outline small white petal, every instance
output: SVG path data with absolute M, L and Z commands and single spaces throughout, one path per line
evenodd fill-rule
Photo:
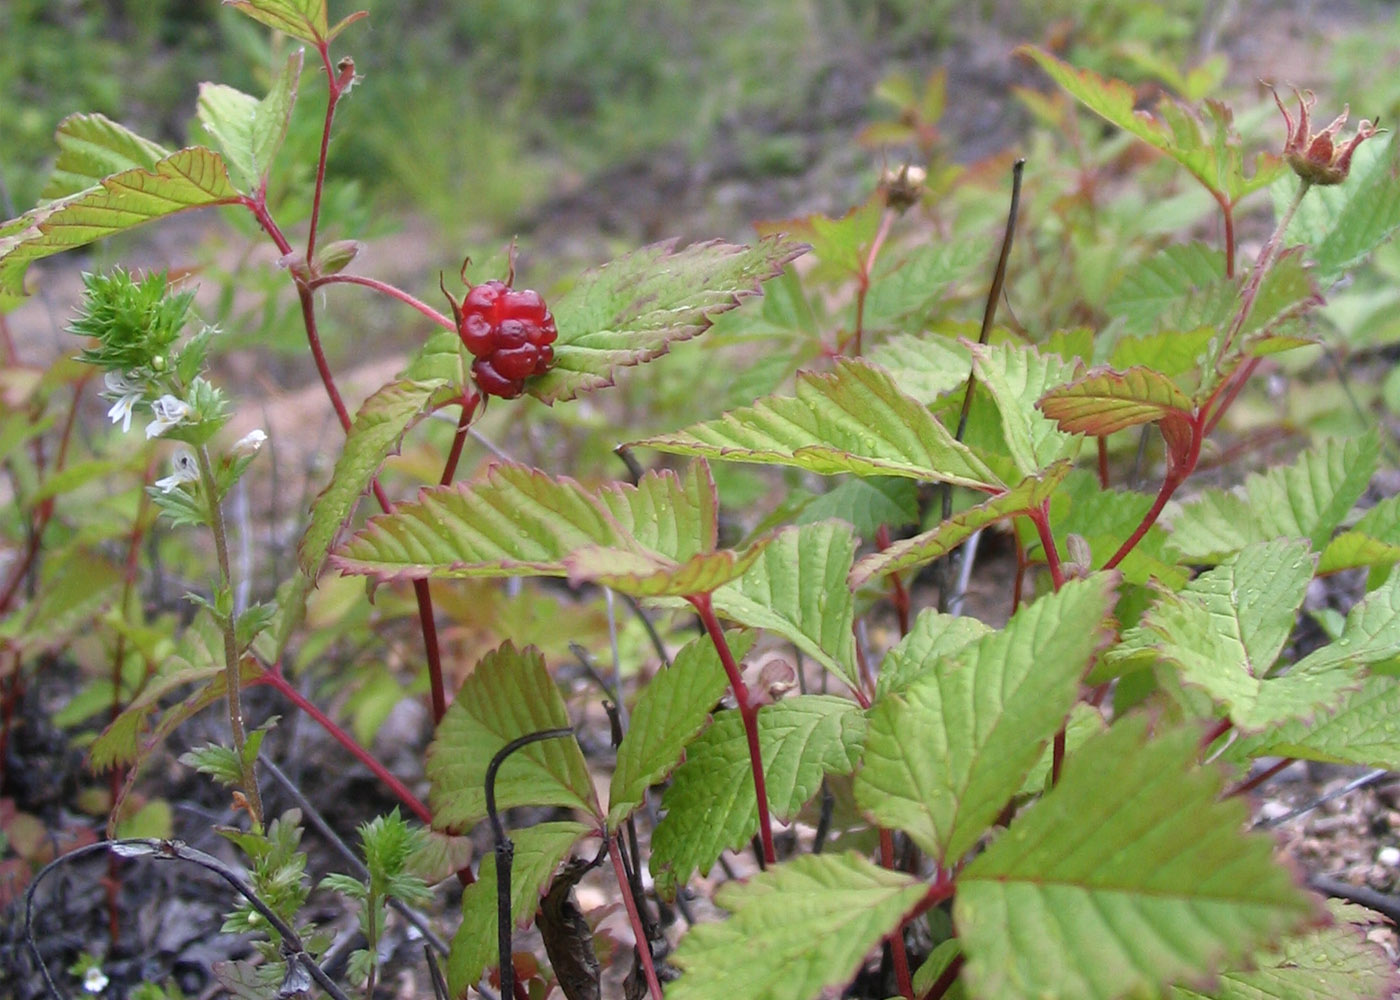
M 242 437 L 233 445 L 231 450 L 232 454 L 238 457 L 248 457 L 254 455 L 267 440 L 267 435 L 262 429 L 255 429 Z
M 95 966 L 88 969 L 84 977 L 83 987 L 85 991 L 95 994 L 101 993 L 107 987 L 109 980 L 100 967 Z
M 175 454 L 172 460 L 173 471 L 171 475 L 155 481 L 154 486 L 164 493 L 169 493 L 183 483 L 198 481 L 199 475 L 198 467 L 193 454 L 187 450 L 182 449 Z
M 192 411 L 190 406 L 182 400 L 168 393 L 150 404 L 155 418 L 146 428 L 147 439 L 162 435 L 166 431 L 184 421 Z

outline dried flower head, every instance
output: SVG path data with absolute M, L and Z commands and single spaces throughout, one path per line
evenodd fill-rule
M 1271 85 L 1275 101 L 1284 117 L 1288 134 L 1283 153 L 1285 159 L 1297 175 L 1307 182 L 1320 185 L 1335 185 L 1345 180 L 1348 175 L 1353 153 L 1360 143 L 1382 132 L 1372 121 L 1364 119 L 1359 122 L 1356 134 L 1348 141 L 1339 146 L 1335 141 L 1349 116 L 1349 106 L 1322 131 L 1311 134 L 1310 112 L 1317 100 L 1312 91 L 1294 91 L 1299 103 L 1299 117 L 1296 123 Z
M 897 212 L 903 212 L 919 201 L 924 192 L 924 186 L 927 180 L 927 172 L 924 168 L 906 163 L 897 168 L 891 168 L 883 171 L 879 184 L 879 189 L 889 207 Z

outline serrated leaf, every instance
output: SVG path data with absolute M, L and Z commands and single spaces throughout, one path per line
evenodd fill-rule
M 1211 192 L 1218 192 L 1232 202 L 1271 182 L 1285 170 L 1278 157 L 1258 156 L 1253 175 L 1246 178 L 1240 141 L 1232 126 L 1231 113 L 1224 105 L 1208 100 L 1201 112 L 1165 98 L 1159 101 L 1156 115 L 1136 109 L 1137 92 L 1125 82 L 1100 76 L 1090 70 L 1076 68 L 1033 46 L 1020 46 L 1016 52 L 1029 56 L 1071 95 L 1104 119 L 1132 134 L 1180 163 Z
M 827 988 L 850 981 L 864 957 L 919 903 L 927 888 L 912 876 L 880 868 L 853 852 L 840 855 L 802 856 L 742 883 L 728 882 L 717 893 L 715 902 L 733 913 L 723 922 L 697 925 L 683 940 L 674 958 L 685 974 L 666 988 L 669 1000 L 707 1000 L 727 996 L 752 1000 L 809 1000 Z
M 1080 442 L 1072 435 L 1062 431 L 1035 406 L 1049 389 L 1066 384 L 1082 373 L 1082 366 L 1076 362 L 1068 362 L 1056 354 L 1042 354 L 1033 347 L 1007 345 L 993 347 L 978 344 L 972 348 L 977 377 L 988 390 L 997 404 L 1007 449 L 1021 475 L 1029 476 L 1064 458 L 1072 458 Z
M 260 100 L 224 84 L 201 83 L 197 107 L 198 116 L 204 127 L 216 141 L 230 168 L 246 192 L 253 192 L 262 184 L 285 137 L 295 99 L 303 65 L 304 51 L 299 48 L 291 53 L 265 98 Z
M 1314 671 L 1347 666 L 1360 666 L 1380 662 L 1400 654 L 1400 569 L 1394 569 L 1381 585 L 1369 593 L 1348 612 L 1343 629 L 1335 641 L 1313 651 L 1295 665 L 1294 670 Z
M 1346 692 L 1334 710 L 1311 719 L 1294 719 L 1256 734 L 1243 736 L 1230 744 L 1224 754 L 1228 759 L 1242 761 L 1265 756 L 1278 756 L 1340 764 L 1400 770 L 1400 680 L 1393 676 L 1374 675 L 1365 679 L 1357 690 Z
M 880 667 L 876 685 L 876 701 L 882 700 L 887 695 L 901 692 L 920 675 L 934 668 L 941 660 L 951 660 L 962 650 L 990 632 L 990 627 L 973 617 L 949 615 L 928 607 L 916 616 L 907 635 L 888 651 Z
M 235 8 L 246 15 L 278 31 L 314 45 L 328 41 L 326 0 L 223 0 L 224 4 Z
M 1170 545 L 1185 562 L 1218 562 L 1247 545 L 1279 537 L 1300 537 L 1308 539 L 1314 549 L 1323 549 L 1333 532 L 1364 491 L 1376 469 L 1380 447 L 1374 431 L 1358 437 L 1346 439 L 1328 439 L 1302 453 L 1293 464 L 1250 476 L 1242 487 L 1227 492 L 1210 488 L 1182 507 L 1172 523 Z
M 803 244 L 771 237 L 750 248 L 717 241 L 693 244 L 677 252 L 674 241 L 652 245 L 584 274 L 568 292 L 551 305 L 559 334 L 552 369 L 528 381 L 526 390 L 547 404 L 572 399 L 581 393 L 613 384 L 617 368 L 646 363 L 666 353 L 671 343 L 692 338 L 705 331 L 716 316 L 738 305 L 742 299 L 758 293 L 760 282 L 772 277 L 807 248 Z
M 857 685 L 853 631 L 854 599 L 845 582 L 853 560 L 857 542 L 848 526 L 833 520 L 781 530 L 750 569 L 737 580 L 714 591 L 711 603 L 718 614 L 736 623 L 772 632 L 794 643 L 854 689 Z
M 1318 573 L 1321 575 L 1363 566 L 1380 567 L 1390 566 L 1400 562 L 1400 496 L 1392 496 L 1381 501 L 1367 511 L 1351 529 L 1336 536 L 1327 545 L 1319 561 Z
M 564 564 L 571 583 L 592 582 L 635 597 L 673 597 L 708 593 L 741 577 L 758 559 L 771 540 L 771 536 L 760 540 L 740 551 L 724 550 L 696 554 L 681 563 L 655 553 L 591 546 L 576 550 L 566 557 Z
M 718 544 L 718 498 L 711 470 L 706 462 L 694 462 L 680 476 L 667 472 L 644 475 L 636 485 L 621 483 L 608 484 L 598 491 L 598 499 L 624 531 L 644 548 L 682 562 L 702 553 L 712 552 Z
M 818 280 L 850 278 L 862 269 L 867 248 L 877 235 L 883 206 L 877 198 L 871 196 L 838 219 L 817 213 L 805 217 L 758 223 L 755 228 L 763 236 L 786 236 L 809 244 L 817 265 L 815 270 Z
M 1014 795 L 1077 699 L 1080 681 L 1097 652 L 1112 637 L 1108 622 L 1116 597 L 1116 575 L 1107 573 L 1068 582 L 1057 592 L 1020 609 L 1002 631 L 985 635 L 948 659 L 935 660 L 901 692 L 878 699 L 871 711 L 863 759 L 855 781 L 856 804 L 879 825 L 903 830 L 940 865 L 953 865 L 971 849 Z
M 622 532 L 599 500 L 571 478 L 552 478 L 538 469 L 511 464 L 492 464 L 482 478 L 449 486 L 422 489 L 416 500 L 399 503 L 392 513 L 377 516 L 330 558 L 343 573 L 375 576 L 379 580 L 457 577 L 493 577 L 519 575 L 566 575 L 564 560 L 572 552 L 591 545 L 610 547 L 619 542 Z
M 1191 400 L 1166 376 L 1151 369 L 1138 366 L 1121 372 L 1106 368 L 1095 369 L 1073 382 L 1050 391 L 1039 402 L 1039 408 L 1064 431 L 1102 436 L 1147 423 L 1162 423 L 1164 434 L 1188 425 L 1194 415 Z
M 1400 982 L 1400 976 L 1380 945 L 1365 940 L 1363 928 L 1347 921 L 1349 911 L 1356 913 L 1360 923 L 1368 923 L 1369 911 L 1330 901 L 1334 924 L 1293 936 L 1260 951 L 1246 969 L 1232 969 L 1221 972 L 1219 985 L 1207 994 L 1175 986 L 1171 991 L 1171 1000 L 1378 1000 L 1391 997 Z
M 161 158 L 149 168 L 131 168 L 103 179 L 99 185 L 42 205 L 0 228 L 0 293 L 23 294 L 23 275 L 31 261 L 91 243 L 103 238 L 188 209 L 230 203 L 239 195 L 230 182 L 223 159 L 204 147 L 188 147 Z
M 497 865 L 494 852 L 483 856 L 477 880 L 462 892 L 462 921 L 452 939 L 447 960 L 448 989 L 453 997 L 465 996 L 469 987 L 475 987 L 486 971 L 498 965 Z M 577 841 L 592 831 L 587 825 L 575 822 L 545 822 L 510 832 L 515 848 L 511 870 L 511 912 L 516 928 L 523 928 L 532 923 L 542 895 L 547 889 L 557 866 Z
M 647 789 L 670 773 L 679 762 L 687 744 L 703 728 L 716 704 L 728 689 L 728 680 L 715 648 L 707 635 L 694 638 L 677 654 L 671 667 L 659 673 L 644 687 L 631 716 L 631 724 L 619 748 L 610 787 L 608 821 L 609 832 L 615 830 L 643 801 Z M 726 639 L 737 662 L 754 645 L 755 633 L 729 632 Z
M 653 833 L 650 867 L 659 893 L 670 899 L 695 870 L 708 871 L 724 849 L 736 849 L 748 841 L 758 830 L 758 814 L 746 737 L 738 711 L 721 712 L 709 727 L 687 747 L 685 762 L 676 770 L 662 803 L 666 814 Z M 823 774 L 848 773 L 854 768 L 865 726 L 864 716 L 852 702 L 832 696 L 801 694 L 761 708 L 758 713 L 759 737 L 770 807 L 776 819 L 790 818 L 817 793 Z
M 1142 336 L 1124 338 L 1115 344 L 1110 359 L 1111 366 L 1120 370 L 1138 366 L 1147 367 L 1173 378 L 1193 372 L 1201 363 L 1213 339 L 1221 335 L 1217 329 L 1210 327 L 1201 327 L 1187 332 L 1169 329 Z
M 967 344 L 946 336 L 925 336 L 901 335 L 880 343 L 865 355 L 868 360 L 886 370 L 900 392 L 925 405 L 931 404 L 942 395 L 965 384 L 971 368 L 971 354 Z
M 1241 833 L 1247 808 L 1239 799 L 1218 800 L 1222 780 L 1214 769 L 1197 767 L 1200 733 L 1189 726 L 1148 740 L 1146 719 L 1129 716 L 1067 760 L 1060 784 L 959 874 L 953 916 L 968 959 L 964 974 L 974 995 L 1019 1000 L 1050 995 L 1095 1000 L 1154 995 L 1168 984 L 1199 980 L 1317 917 L 1316 906 L 1273 859 L 1270 839 Z
M 1129 334 L 1144 334 L 1162 330 L 1163 324 L 1195 312 L 1222 323 L 1235 297 L 1235 284 L 1226 279 L 1223 253 L 1197 241 L 1167 247 L 1133 266 L 1125 275 L 1106 303 L 1107 312 L 1123 319 Z M 1207 323 L 1192 323 L 1192 327 L 1212 325 Z
M 1303 540 L 1278 539 L 1248 546 L 1232 558 L 1188 583 L 1180 593 L 1163 595 L 1125 637 L 1115 656 L 1129 657 L 1148 647 L 1180 670 L 1182 680 L 1209 693 L 1216 702 L 1224 705 L 1232 722 L 1241 730 L 1255 731 L 1291 718 L 1308 716 L 1335 703 L 1345 691 L 1358 685 L 1354 661 L 1310 658 L 1294 665 L 1286 674 L 1270 676 L 1274 662 L 1292 632 L 1296 616 L 1312 577 L 1315 559 Z
M 835 518 L 851 524 L 857 535 L 863 538 L 873 538 L 881 526 L 896 528 L 918 522 L 917 484 L 912 480 L 893 477 L 848 478 L 828 492 L 817 497 L 803 507 L 793 523 L 804 524 Z
M 875 577 L 928 563 L 947 554 L 980 529 L 1005 518 L 1021 515 L 1036 509 L 1051 497 L 1071 468 L 1069 462 L 1060 462 L 1038 474 L 1030 476 L 1012 488 L 963 511 L 928 531 L 893 543 L 886 549 L 868 554 L 855 563 L 848 578 L 849 587 L 856 590 Z
M 881 258 L 872 276 L 865 301 L 864 316 L 867 327 L 883 324 L 923 309 L 947 291 L 947 286 L 964 277 L 986 258 L 986 248 L 980 239 L 979 240 L 938 241 L 916 248 L 902 258 L 893 260 Z
M 824 474 L 898 475 L 922 480 L 953 483 L 989 492 L 1000 484 L 995 474 L 921 405 L 898 390 L 887 373 L 859 359 L 843 359 L 830 374 L 798 373 L 796 397 L 771 397 L 684 430 L 636 442 L 662 451 L 733 461 L 788 465 Z
M 61 199 L 99 185 L 104 178 L 133 169 L 151 170 L 159 160 L 169 155 L 168 150 L 100 114 L 74 114 L 66 117 L 59 124 L 54 137 L 60 152 L 42 194 L 45 200 Z
M 513 739 L 543 730 L 569 727 L 571 723 L 562 698 L 539 653 L 531 647 L 519 652 L 508 642 L 478 662 L 447 711 L 428 750 L 426 772 L 430 782 L 434 829 L 461 832 L 486 817 L 485 773 L 492 756 Z M 498 808 L 503 811 L 519 805 L 555 805 L 599 814 L 585 760 L 575 739 L 565 738 L 542 740 L 512 753 L 498 770 L 495 788 Z

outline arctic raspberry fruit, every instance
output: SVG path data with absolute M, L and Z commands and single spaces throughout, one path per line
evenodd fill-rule
M 511 398 L 522 394 L 525 380 L 546 371 L 553 361 L 553 343 L 558 335 L 555 323 L 541 296 L 533 290 L 516 290 L 498 279 L 472 286 L 460 305 L 449 295 L 461 340 L 475 358 L 471 371 L 480 389 L 489 395 Z

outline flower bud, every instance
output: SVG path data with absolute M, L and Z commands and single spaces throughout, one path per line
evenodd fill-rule
M 1360 143 L 1382 131 L 1366 118 L 1359 122 L 1356 134 L 1344 144 L 1337 146 L 1335 140 L 1349 117 L 1349 106 L 1321 132 L 1311 133 L 1310 111 L 1317 102 L 1312 91 L 1294 91 L 1299 103 L 1299 120 L 1295 122 L 1275 91 L 1270 87 L 1275 101 L 1284 117 L 1288 134 L 1282 155 L 1295 173 L 1306 182 L 1319 185 L 1335 185 L 1345 180 L 1349 173 L 1353 153 Z

